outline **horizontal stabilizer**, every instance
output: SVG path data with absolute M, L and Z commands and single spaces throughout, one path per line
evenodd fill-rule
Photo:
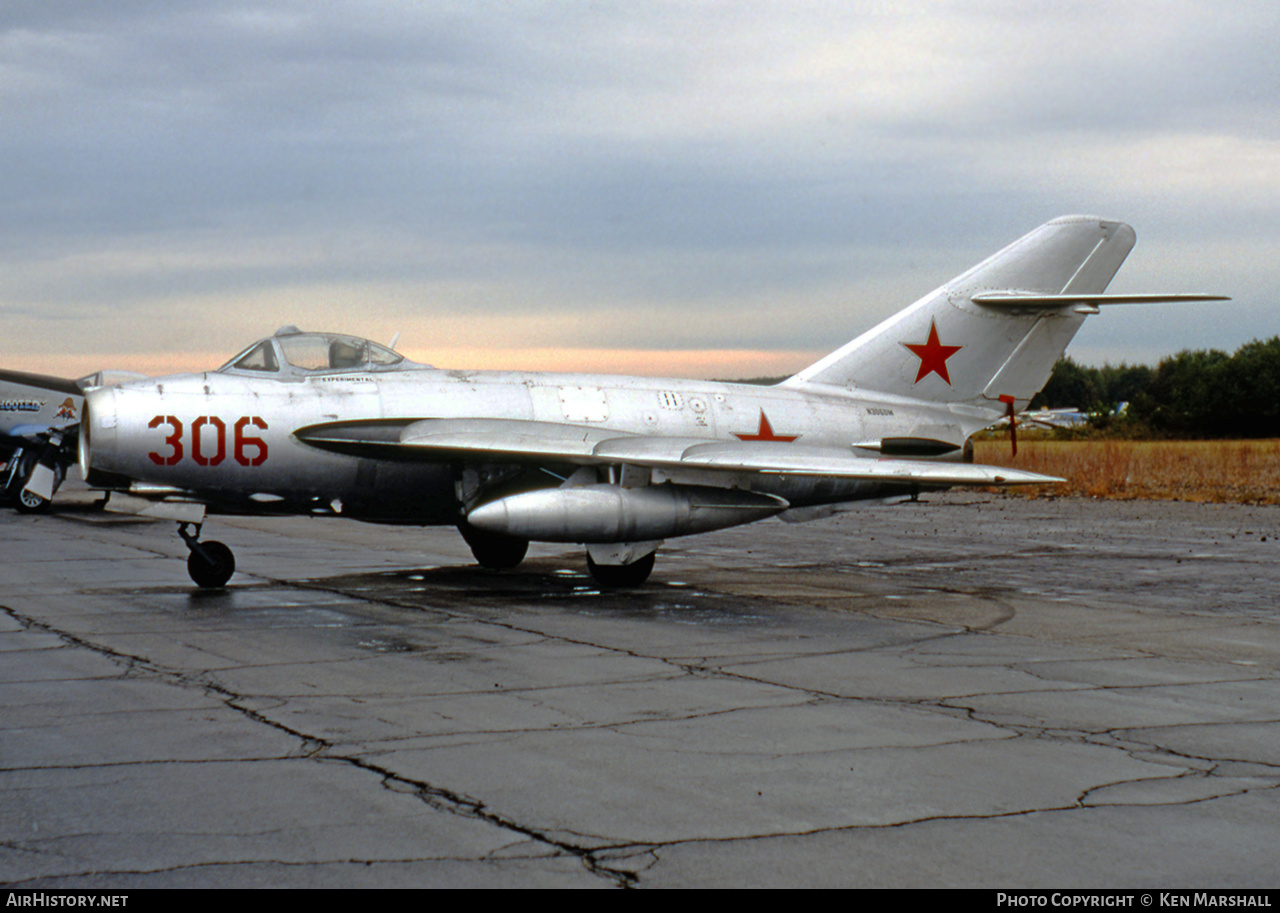
M 1113 294 L 1103 293 L 1049 294 L 1027 293 L 1012 291 L 991 291 L 972 295 L 969 300 L 979 304 L 996 307 L 1060 308 L 1078 304 L 1097 306 L 1119 304 L 1142 304 L 1213 301 L 1228 301 L 1229 297 L 1196 293 L 1157 293 Z

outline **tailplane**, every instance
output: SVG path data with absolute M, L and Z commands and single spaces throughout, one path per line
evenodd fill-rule
M 945 403 L 969 403 L 1006 411 L 1012 406 L 1021 410 L 1044 385 L 1053 367 L 1085 319 L 1102 304 L 1223 299 L 1204 295 L 1105 295 L 1105 289 L 1133 247 L 1137 236 L 1129 225 L 1092 216 L 1064 216 L 1043 225 L 783 383 L 791 388 L 817 385 L 869 391 Z

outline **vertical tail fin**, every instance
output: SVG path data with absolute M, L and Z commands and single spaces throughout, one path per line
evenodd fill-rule
M 1023 405 L 1041 388 L 1088 313 L 1097 313 L 1097 306 L 1080 299 L 1103 292 L 1134 245 L 1136 236 L 1129 225 L 1092 216 L 1065 216 L 1041 226 L 783 383 L 788 386 L 829 385 L 935 401 L 987 405 L 1005 411 L 1010 400 Z

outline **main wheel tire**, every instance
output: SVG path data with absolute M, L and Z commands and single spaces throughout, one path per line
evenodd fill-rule
M 600 586 L 608 588 L 622 588 L 637 587 L 643 584 L 649 577 L 655 564 L 656 552 L 652 552 L 630 564 L 620 565 L 601 565 L 594 562 L 588 553 L 587 564 L 590 575 Z
M 188 571 L 192 580 L 201 588 L 219 588 L 225 586 L 235 571 L 235 561 L 233 553 L 229 547 L 218 541 L 199 543 L 205 554 L 195 550 L 191 551 L 188 560 Z
M 517 567 L 526 556 L 529 544 L 528 540 L 489 532 L 461 524 L 458 529 L 480 565 L 488 569 L 505 570 Z

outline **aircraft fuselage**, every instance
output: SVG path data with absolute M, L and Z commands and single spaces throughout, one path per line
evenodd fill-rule
M 935 438 L 946 428 L 957 460 L 967 432 L 950 409 L 885 399 L 859 400 L 843 395 L 821 397 L 784 388 L 673 379 L 495 372 L 458 372 L 419 368 L 385 372 L 319 374 L 295 380 L 210 373 L 152 379 L 91 393 L 84 454 L 91 459 L 90 483 L 123 488 L 133 479 L 195 493 L 212 508 L 236 512 L 313 511 L 375 520 L 455 524 L 468 493 L 462 466 L 447 462 L 376 460 L 320 450 L 295 436 L 297 430 L 329 423 L 386 423 L 391 435 L 411 420 L 493 418 L 572 425 L 639 435 L 708 440 L 786 442 L 850 449 L 857 443 L 912 436 L 912 428 Z M 740 487 L 783 497 L 795 507 L 893 494 L 896 487 L 849 480 L 798 478 L 753 474 L 742 479 Z M 474 484 L 507 484 L 527 488 L 558 485 L 573 468 L 549 459 L 546 468 L 524 472 L 522 480 L 470 480 Z M 697 472 L 675 473 L 669 480 L 698 485 Z M 974 429 L 992 420 L 986 415 L 973 420 Z

